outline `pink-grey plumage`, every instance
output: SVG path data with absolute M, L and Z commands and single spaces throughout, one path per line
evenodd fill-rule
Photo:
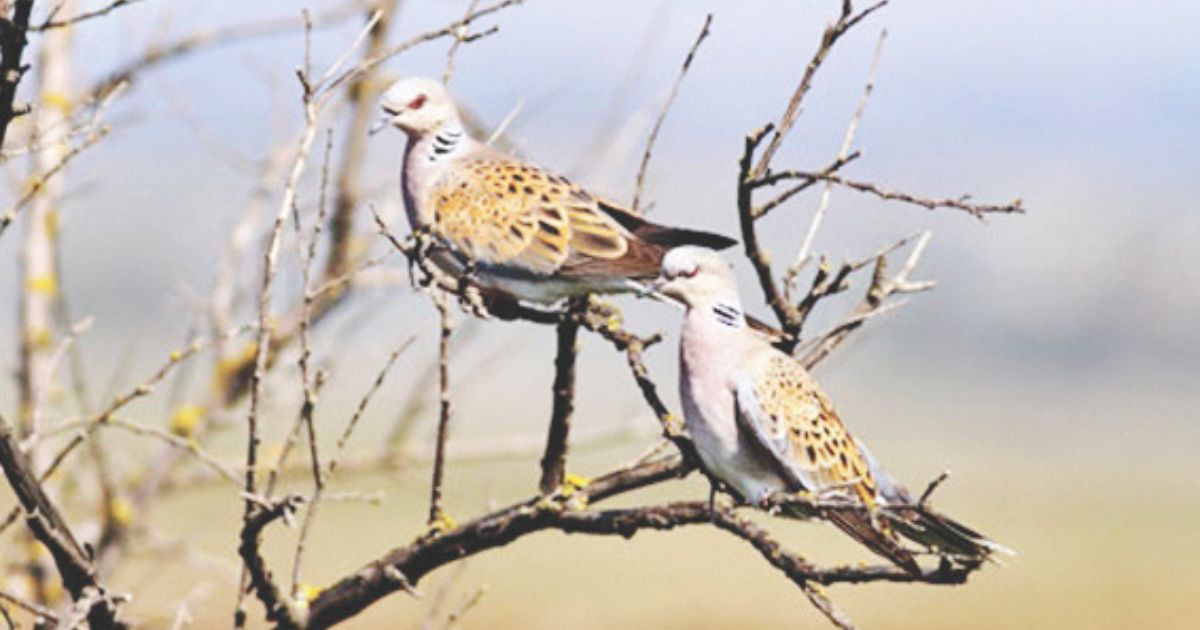
M 413 229 L 427 229 L 446 246 L 434 252 L 434 262 L 455 275 L 469 274 L 473 283 L 516 299 L 544 303 L 583 294 L 637 291 L 640 283 L 656 277 L 664 253 L 673 247 L 684 243 L 724 249 L 735 241 L 715 234 L 658 225 L 595 196 L 564 177 L 480 143 L 464 129 L 451 95 L 440 83 L 429 79 L 407 78 L 392 85 L 380 101 L 387 123 L 404 131 L 408 137 L 402 174 L 402 189 L 408 216 Z
M 802 492 L 817 496 L 834 495 L 857 502 L 864 510 L 830 510 L 825 516 L 865 546 L 912 572 L 920 570 L 911 552 L 900 543 L 897 533 L 962 562 L 978 562 L 1003 548 L 970 529 L 912 502 L 906 490 L 886 473 L 861 442 L 849 434 L 827 395 L 797 360 L 775 348 L 747 325 L 731 268 L 713 251 L 698 247 L 682 247 L 667 253 L 656 289 L 686 305 L 680 343 L 681 378 L 680 387 L 686 425 L 705 469 L 748 502 L 764 505 L 775 495 Z

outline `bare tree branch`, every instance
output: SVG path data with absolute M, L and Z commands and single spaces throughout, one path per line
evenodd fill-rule
M 66 522 L 44 491 L 38 477 L 30 468 L 28 461 L 17 445 L 15 435 L 6 419 L 0 416 L 0 464 L 26 515 L 26 520 L 32 534 L 49 550 L 65 586 L 74 600 L 79 601 L 85 598 L 95 598 L 85 611 L 89 625 L 96 630 L 125 627 L 117 619 L 116 601 L 108 595 L 100 582 L 89 555 L 77 541 Z
M 758 161 L 750 172 L 752 179 L 758 179 L 766 173 L 776 152 L 793 126 L 801 111 L 801 105 L 811 86 L 816 73 L 839 38 L 870 14 L 886 5 L 888 0 L 882 0 L 855 14 L 850 0 L 843 0 L 841 13 L 835 22 L 825 29 L 817 50 L 807 65 L 800 81 L 780 119 L 773 126 L 773 135 L 761 154 Z
M 22 65 L 22 56 L 28 41 L 27 36 L 31 11 L 34 4 L 34 0 L 15 0 L 13 4 L 13 16 L 11 20 L 4 16 L 0 16 L 0 148 L 3 148 L 9 125 L 17 114 L 14 104 L 17 87 L 24 74 L 26 67 Z
M 438 357 L 439 393 L 439 416 L 435 444 L 435 454 L 432 474 L 428 522 L 432 525 L 445 521 L 445 514 L 441 507 L 442 489 L 445 461 L 445 450 L 452 410 L 449 369 L 450 351 L 450 341 L 454 325 L 453 317 L 449 309 L 448 296 L 445 292 L 435 289 L 430 293 L 439 314 L 439 336 Z
M 575 404 L 575 367 L 578 355 L 578 338 L 579 324 L 576 317 L 587 308 L 586 300 L 571 300 L 561 316 L 557 329 L 557 339 L 555 364 L 555 375 L 552 387 L 553 398 L 552 411 L 545 448 L 541 461 L 541 475 L 539 487 L 543 494 L 552 494 L 563 484 L 571 418 Z
M 887 33 L 886 28 L 880 32 L 871 61 L 862 95 L 848 125 L 836 158 L 840 162 L 845 163 L 848 159 L 855 134 L 873 90 L 875 78 Z M 818 204 L 801 244 L 794 263 L 788 268 L 783 280 L 785 295 L 790 296 L 795 283 L 794 280 L 800 269 L 807 263 L 813 242 L 820 227 L 831 197 L 832 185 L 827 182 L 821 193 Z M 766 213 L 767 209 L 762 209 L 759 216 Z
M 142 0 L 112 0 L 108 4 L 93 10 L 86 11 L 67 18 L 56 18 L 61 6 L 56 7 L 47 18 L 40 24 L 29 29 L 40 32 L 72 26 L 90 20 L 107 15 L 124 6 L 135 4 Z

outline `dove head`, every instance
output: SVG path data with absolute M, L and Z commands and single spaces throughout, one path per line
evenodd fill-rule
M 681 301 L 688 308 L 710 306 L 719 302 L 737 307 L 740 302 L 732 269 L 714 250 L 696 246 L 683 246 L 671 250 L 663 258 L 661 274 L 653 287 L 663 294 Z
M 382 97 L 380 105 L 384 113 L 384 122 L 400 129 L 411 136 L 420 136 L 437 131 L 447 125 L 459 125 L 459 116 L 451 95 L 441 83 L 427 78 L 413 77 L 399 80 L 390 86 Z

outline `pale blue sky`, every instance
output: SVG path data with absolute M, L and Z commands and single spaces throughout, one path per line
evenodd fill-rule
M 947 2 L 894 2 L 845 39 L 830 58 L 777 165 L 814 167 L 830 160 L 859 93 L 876 35 L 885 26 L 889 34 L 875 91 L 855 143 L 865 154 L 846 174 L 935 197 L 971 192 L 984 201 L 1023 197 L 1030 214 L 980 223 L 953 211 L 931 213 L 838 191 L 817 249 L 839 259 L 872 250 L 886 238 L 928 227 L 936 234 L 919 276 L 939 279 L 939 289 L 863 335 L 846 360 L 852 376 L 855 363 L 903 364 L 912 356 L 955 357 L 949 362 L 1005 367 L 1005 378 L 1065 379 L 1090 390 L 1134 370 L 1150 381 L 1169 383 L 1200 368 L 1200 337 L 1193 324 L 1200 307 L 1200 274 L 1193 260 L 1200 238 L 1195 175 L 1200 172 L 1200 89 L 1199 6 L 1180 2 Z M 716 13 L 713 28 L 661 134 L 648 186 L 657 219 L 736 233 L 733 203 L 735 161 L 745 132 L 777 117 L 837 2 L 578 2 L 531 0 L 490 20 L 501 32 L 462 49 L 453 87 L 468 107 L 495 124 L 522 98 L 526 105 L 510 131 L 527 156 L 571 173 L 607 196 L 628 200 L 645 132 L 706 12 Z M 66 285 L 77 313 L 96 314 L 95 342 L 111 351 L 137 336 L 140 356 L 152 361 L 160 340 L 182 336 L 187 306 L 179 287 L 207 290 L 224 237 L 251 183 L 244 169 L 230 168 L 183 122 L 174 104 L 181 101 L 208 133 L 237 152 L 258 158 L 272 139 L 297 128 L 300 118 L 292 72 L 302 57 L 300 36 L 291 34 L 211 50 L 148 73 L 114 113 L 114 135 L 75 163 L 68 177 L 79 193 L 65 209 Z M 80 30 L 78 72 L 98 77 L 163 31 L 183 34 L 214 23 L 295 12 L 334 3 L 216 1 L 185 4 L 147 0 Z M 399 138 L 382 133 L 372 140 L 368 176 L 381 203 L 394 204 Z M 791 257 L 816 199 L 808 198 L 763 223 L 768 243 L 782 259 Z M 464 2 L 410 0 L 404 7 L 395 36 L 397 40 L 460 16 Z M 391 75 L 441 73 L 447 42 L 422 47 L 386 65 Z M 319 66 L 332 60 L 352 36 L 353 27 L 318 32 L 315 58 Z M 372 308 L 405 317 L 420 301 L 372 294 Z M 651 326 L 672 327 L 673 314 L 635 307 Z M 0 310 L 0 331 L 10 340 L 15 308 Z M 0 244 L 0 257 L 10 262 L 17 246 L 15 231 Z M 0 274 L 0 292 L 11 296 L 15 273 Z M 535 346 L 527 360 L 544 363 L 543 348 Z M 1192 415 L 1184 405 L 1165 415 Z M 671 351 L 656 359 L 669 366 Z

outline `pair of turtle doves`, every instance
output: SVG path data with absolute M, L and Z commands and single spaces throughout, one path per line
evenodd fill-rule
M 545 304 L 593 293 L 655 291 L 681 302 L 686 308 L 680 344 L 680 389 L 687 429 L 706 471 L 746 501 L 761 506 L 789 493 L 836 493 L 850 497 L 866 509 L 829 511 L 827 518 L 865 546 L 911 572 L 921 571 L 910 549 L 900 542 L 899 534 L 937 553 L 966 562 L 979 562 L 1002 548 L 971 529 L 913 503 L 907 491 L 884 471 L 863 444 L 848 433 L 826 394 L 797 361 L 749 329 L 731 268 L 714 252 L 736 242 L 715 234 L 658 225 L 592 195 L 561 176 L 480 143 L 465 130 L 452 97 L 438 81 L 411 77 L 391 85 L 381 100 L 386 122 L 408 135 L 402 170 L 402 191 L 411 228 L 431 234 L 440 246 L 431 254 L 436 265 L 454 275 L 468 274 L 472 283 L 492 297 Z

